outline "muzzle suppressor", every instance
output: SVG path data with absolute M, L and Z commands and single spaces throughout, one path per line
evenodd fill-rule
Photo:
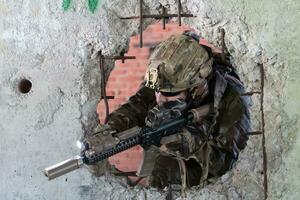
M 47 178 L 48 176 L 48 180 L 51 180 L 55 178 L 68 173 L 77 169 L 81 168 L 83 165 L 83 158 L 80 156 L 75 156 L 75 157 L 61 162 L 49 167 L 45 168 L 44 173 Z

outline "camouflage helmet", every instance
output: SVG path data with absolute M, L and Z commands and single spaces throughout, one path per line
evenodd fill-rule
M 163 42 L 158 45 L 151 56 L 149 62 L 148 68 L 145 76 L 146 82 L 146 86 L 162 92 L 177 92 L 198 86 L 199 85 L 203 84 L 204 79 L 211 73 L 212 69 L 212 59 L 209 55 L 205 48 L 199 44 L 196 40 L 188 36 L 184 35 L 173 35 Z

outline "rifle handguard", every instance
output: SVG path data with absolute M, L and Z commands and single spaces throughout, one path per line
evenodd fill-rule
M 197 108 L 189 110 L 189 111 L 187 112 L 192 113 L 193 117 L 192 121 L 193 123 L 197 122 L 201 122 L 213 109 L 213 105 L 211 104 L 207 104 L 202 106 L 201 106 Z

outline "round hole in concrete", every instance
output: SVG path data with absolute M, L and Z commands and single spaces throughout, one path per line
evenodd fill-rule
M 26 79 L 22 79 L 22 81 L 21 79 L 18 85 L 18 88 L 21 93 L 25 94 L 29 92 L 30 92 L 31 88 L 32 88 L 32 84 L 30 80 Z

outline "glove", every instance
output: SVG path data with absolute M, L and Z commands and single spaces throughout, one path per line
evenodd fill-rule
M 100 124 L 94 129 L 93 134 L 87 134 L 83 140 L 83 141 L 85 148 L 80 154 L 88 158 L 89 158 L 93 155 L 99 153 L 105 149 L 110 148 L 114 146 L 119 143 L 119 139 L 115 137 L 113 137 L 113 134 L 117 132 L 108 125 L 107 124 L 103 125 Z M 107 172 L 109 168 L 109 164 L 106 159 L 95 164 L 89 165 L 85 165 L 89 172 L 96 176 L 100 176 Z
M 168 154 L 176 155 L 175 151 L 176 152 L 179 152 L 182 157 L 188 158 L 191 154 L 191 153 L 195 151 L 196 147 L 196 143 L 195 138 L 190 132 L 185 129 L 183 129 L 176 134 L 168 136 L 163 137 L 161 140 L 161 145 L 160 150 L 163 155 Z

